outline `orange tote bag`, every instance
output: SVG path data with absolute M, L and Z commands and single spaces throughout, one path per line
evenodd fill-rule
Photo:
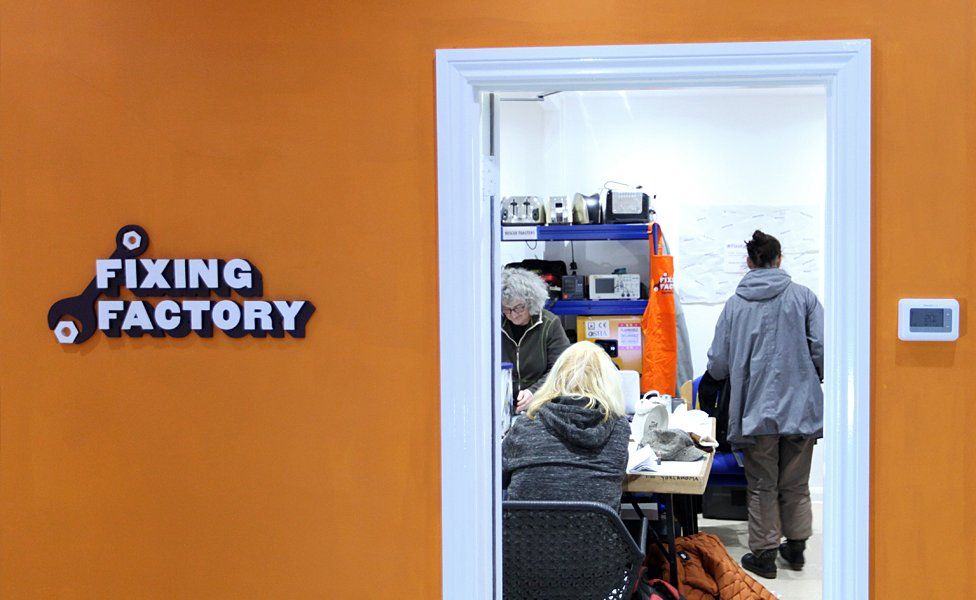
M 674 272 L 672 255 L 665 254 L 665 245 L 663 233 L 658 223 L 653 223 L 648 230 L 650 250 L 650 278 L 648 303 L 642 318 L 643 348 L 641 386 L 642 394 L 654 389 L 662 394 L 674 395 L 677 375 L 677 338 L 673 278 Z

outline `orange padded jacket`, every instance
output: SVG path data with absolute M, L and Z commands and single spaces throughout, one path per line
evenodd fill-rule
M 743 570 L 741 566 L 731 557 L 722 542 L 713 534 L 699 533 L 695 535 L 677 538 L 679 591 L 689 600 L 776 600 L 775 596 Z M 664 580 L 669 580 L 670 569 L 667 560 L 656 546 L 652 546 L 648 552 L 649 567 L 651 572 L 661 572 Z

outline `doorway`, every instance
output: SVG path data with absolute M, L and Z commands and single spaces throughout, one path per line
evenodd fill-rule
M 443 565 L 445 598 L 496 598 L 500 545 L 500 508 L 495 491 L 498 463 L 493 396 L 499 355 L 495 342 L 499 303 L 492 269 L 499 256 L 497 201 L 499 183 L 497 157 L 490 132 L 498 127 L 497 116 L 479 101 L 483 93 L 625 90 L 649 89 L 813 87 L 822 90 L 827 105 L 824 268 L 827 343 L 825 421 L 826 440 L 824 597 L 868 598 L 868 482 L 870 251 L 870 43 L 865 41 L 763 43 L 469 50 L 437 52 L 441 351 Z

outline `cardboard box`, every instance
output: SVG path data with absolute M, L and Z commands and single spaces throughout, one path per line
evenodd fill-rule
M 620 369 L 642 372 L 642 345 L 641 316 L 577 316 L 577 339 L 581 341 L 585 340 L 595 342 L 599 340 L 610 340 L 616 342 L 618 356 L 612 359 Z

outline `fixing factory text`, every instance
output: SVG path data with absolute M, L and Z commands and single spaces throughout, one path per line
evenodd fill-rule
M 119 298 L 122 286 L 138 297 L 174 297 L 182 300 L 163 299 L 154 304 L 143 300 L 102 299 L 96 302 L 97 328 L 110 337 L 128 336 L 183 337 L 192 332 L 202 337 L 211 337 L 215 328 L 232 337 L 282 337 L 286 334 L 297 338 L 304 337 L 306 324 L 315 309 L 307 300 L 258 300 L 264 291 L 261 274 L 249 261 L 238 258 L 225 261 L 218 259 L 127 259 L 112 258 L 96 260 L 95 286 L 99 293 L 109 298 Z M 244 299 L 240 301 L 230 299 L 232 291 Z M 206 298 L 212 294 L 224 299 L 213 301 Z

